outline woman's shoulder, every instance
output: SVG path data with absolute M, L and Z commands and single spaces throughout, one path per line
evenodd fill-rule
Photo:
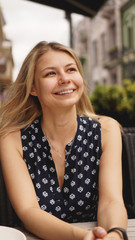
M 108 145 L 108 143 L 113 141 L 113 142 L 117 143 L 115 142 L 121 141 L 121 127 L 118 121 L 113 118 L 104 116 L 103 116 L 99 119 L 101 119 L 101 135 L 103 148 L 106 145 Z
M 1 148 L 7 146 L 7 147 L 9 146 L 13 146 L 13 145 L 17 147 L 19 146 L 21 142 L 20 132 L 19 130 L 17 131 L 12 132 L 0 137 L 0 144 Z
M 100 120 L 101 126 L 104 130 L 109 130 L 116 129 L 120 130 L 121 128 L 121 126 L 119 122 L 115 119 L 111 117 L 105 116 L 100 116 Z

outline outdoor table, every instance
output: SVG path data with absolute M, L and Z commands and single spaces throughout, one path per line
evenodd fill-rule
M 128 225 L 127 229 L 128 239 L 131 240 L 135 240 L 135 219 L 128 219 Z M 82 223 L 74 223 L 72 224 L 81 228 L 89 230 L 96 226 L 96 222 L 86 222 Z M 41 240 L 41 239 L 28 232 L 24 229 L 20 228 L 17 229 L 21 231 L 25 234 L 25 235 L 27 239 L 28 240 Z

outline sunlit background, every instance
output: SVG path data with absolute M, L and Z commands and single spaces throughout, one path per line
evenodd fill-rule
M 69 24 L 65 17 L 65 11 L 50 7 L 40 4 L 31 2 L 24 0 L 0 0 L 0 2 L 5 22 L 4 29 L 7 39 L 12 40 L 12 47 L 14 63 L 14 73 L 13 78 L 15 79 L 17 75 L 23 60 L 31 48 L 37 43 L 44 40 L 49 41 L 57 41 L 69 46 Z M 74 13 L 73 19 L 75 23 L 79 21 L 82 17 L 82 16 Z
M 88 92 L 95 110 L 99 114 L 109 115 L 115 118 L 124 126 L 135 126 L 135 110 L 135 0 L 112 0 L 100 1 L 102 4 L 95 14 L 91 15 L 91 9 L 87 8 L 91 5 L 97 6 L 98 0 L 87 2 L 79 0 L 69 1 L 63 1 L 63 3 L 72 2 L 78 6 L 80 11 L 85 9 L 88 17 L 70 12 L 54 8 L 41 4 L 34 3 L 33 1 L 21 0 L 0 0 L 0 60 L 0 101 L 5 98 L 5 92 L 6 88 L 11 82 L 15 80 L 24 59 L 33 46 L 39 42 L 44 40 L 49 41 L 57 41 L 73 48 L 79 57 L 82 63 L 86 80 L 90 88 Z M 84 6 L 87 3 L 88 7 Z M 47 0 L 43 2 L 50 2 Z M 55 3 L 57 2 L 49 1 Z

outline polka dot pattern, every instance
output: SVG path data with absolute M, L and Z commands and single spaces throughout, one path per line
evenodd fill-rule
M 37 118 L 27 129 L 21 129 L 21 135 L 24 161 L 25 161 L 33 183 L 34 185 L 40 207 L 44 210 L 67 222 L 72 222 L 95 221 L 97 213 L 98 191 L 98 182 L 99 162 L 102 151 L 101 150 L 101 125 L 90 118 L 77 116 L 78 128 L 73 143 L 72 150 L 66 162 L 65 167 L 64 183 L 62 189 L 60 189 L 54 162 L 51 155 L 49 143 L 45 137 L 41 128 L 41 117 Z M 66 155 L 69 150 L 72 142 L 66 145 Z

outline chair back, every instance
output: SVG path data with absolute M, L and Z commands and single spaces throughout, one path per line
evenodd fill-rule
M 8 197 L 4 181 L 1 167 L 1 163 L 0 165 L 0 225 L 12 227 L 17 227 L 21 226 L 21 223 L 15 212 L 12 207 Z
M 129 218 L 135 218 L 135 128 L 131 127 L 133 128 L 124 128 L 124 131 L 122 136 L 123 146 L 122 156 L 123 174 L 123 195 Z

